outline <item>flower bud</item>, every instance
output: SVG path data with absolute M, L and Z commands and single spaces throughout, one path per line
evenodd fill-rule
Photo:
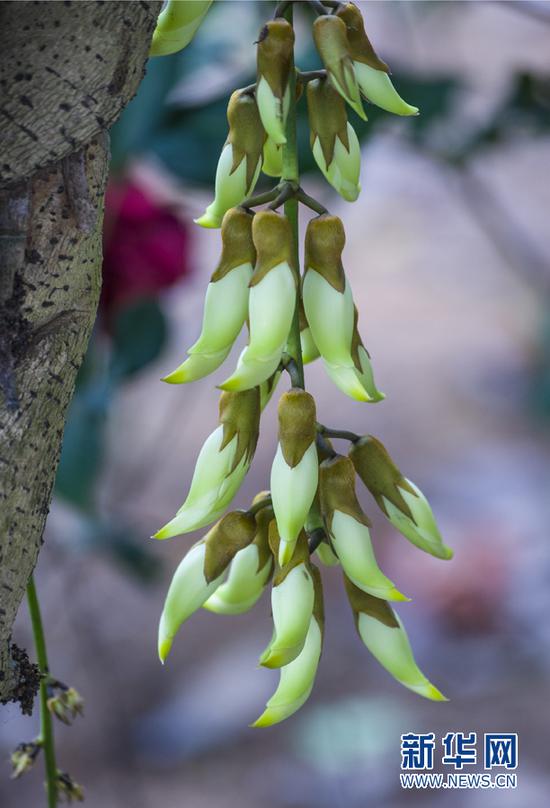
M 284 132 L 290 101 L 289 78 L 293 65 L 294 32 L 292 27 L 286 20 L 279 18 L 267 23 L 260 33 L 257 50 L 257 70 L 256 99 L 263 127 L 275 145 L 287 143 Z
M 313 34 L 316 47 L 333 85 L 339 93 L 363 120 L 368 120 L 363 109 L 353 63 L 351 58 L 345 23 L 335 15 L 319 15 L 313 25 Z
M 247 317 L 248 311 L 248 285 L 252 276 L 256 255 L 252 237 L 252 216 L 242 209 L 232 208 L 224 216 L 221 229 L 222 251 L 218 265 L 211 278 L 206 291 L 201 336 L 188 351 L 190 357 L 173 372 L 162 380 L 170 383 L 184 383 L 194 381 L 212 372 L 225 360 Z
M 274 630 L 273 638 L 260 658 L 260 664 L 272 668 L 284 666 L 296 659 L 304 647 L 314 606 L 314 584 L 310 569 L 308 548 L 306 534 L 302 530 L 291 561 L 284 567 L 277 570 L 273 581 L 271 601 Z M 269 541 L 275 559 L 279 556 L 279 537 L 275 520 L 269 525 Z
M 345 242 L 344 229 L 340 218 L 325 214 L 312 219 L 308 224 L 305 241 L 305 273 L 303 283 L 303 302 L 305 312 L 314 341 L 319 350 L 330 378 L 349 396 L 359 401 L 370 402 L 380 401 L 383 396 L 376 388 L 368 355 L 357 332 L 357 315 L 350 286 L 343 269 L 341 256 Z
M 255 522 L 253 517 L 246 513 L 237 511 L 227 514 L 209 531 L 205 538 L 193 546 L 180 563 L 170 585 L 159 624 L 158 647 L 160 660 L 164 663 L 170 651 L 174 637 L 182 624 L 204 604 L 221 583 L 227 568 L 236 554 L 252 542 L 255 532 Z
M 206 440 L 198 456 L 188 496 L 174 518 L 153 536 L 158 539 L 164 539 L 195 530 L 214 521 L 221 516 L 239 488 L 252 460 L 259 434 L 260 408 L 260 394 L 258 388 L 240 393 L 223 393 L 220 398 L 219 415 L 220 425 Z
M 66 686 L 59 682 L 55 682 L 49 685 L 49 691 L 51 694 L 47 700 L 47 706 L 49 711 L 59 720 L 69 726 L 77 716 L 83 715 L 84 701 L 81 696 L 75 688 Z
M 71 803 L 76 800 L 77 801 L 84 802 L 84 790 L 81 785 L 76 782 L 68 773 L 59 771 L 57 773 L 56 788 L 57 796 L 60 802 L 64 802 Z
M 235 511 L 227 514 L 211 529 L 205 538 L 204 576 L 208 583 L 219 578 L 227 568 L 237 553 L 250 545 L 254 539 L 256 532 L 256 524 L 254 516 L 244 511 Z
M 215 182 L 215 198 L 200 218 L 195 220 L 197 224 L 207 228 L 220 228 L 224 215 L 229 209 L 239 205 L 245 198 L 251 194 L 256 184 L 262 164 L 263 147 L 266 135 L 262 126 L 255 100 L 250 94 L 237 89 L 230 98 L 227 114 L 229 125 L 229 133 L 217 166 Z
M 207 610 L 221 614 L 239 614 L 249 610 L 261 596 L 273 569 L 273 561 L 268 542 L 268 526 L 273 517 L 273 509 L 267 505 L 256 514 L 253 542 L 237 552 L 232 561 L 226 581 L 211 595 L 204 605 Z
M 346 457 L 336 456 L 323 462 L 320 467 L 320 480 L 319 484 L 321 513 L 334 550 L 346 575 L 357 587 L 375 596 L 391 600 L 407 600 L 408 598 L 398 591 L 392 581 L 385 576 L 378 566 L 372 545 L 369 531 L 370 523 L 361 508 L 355 494 L 355 472 L 352 462 Z
M 203 20 L 213 0 L 169 0 L 159 16 L 153 36 L 150 51 L 150 56 L 161 56 L 175 53 L 183 49 L 190 43 Z
M 400 683 L 411 690 L 428 699 L 442 702 L 447 700 L 434 685 L 429 682 L 416 663 L 405 629 L 399 617 L 386 602 L 370 595 L 355 586 L 349 579 L 345 577 L 346 590 L 355 618 L 357 630 L 363 643 L 380 664 Z
M 315 161 L 327 180 L 344 199 L 351 202 L 356 200 L 360 191 L 359 179 L 361 158 L 359 141 L 353 127 L 348 123 L 344 101 L 326 78 L 308 82 L 307 93 L 310 133 L 310 143 Z
M 282 146 L 276 144 L 269 136 L 264 144 L 263 155 L 262 172 L 268 176 L 277 178 L 282 176 L 283 172 L 283 159 Z
M 12 779 L 17 779 L 32 768 L 40 750 L 40 745 L 34 741 L 29 743 L 20 743 L 16 748 L 11 755 L 12 775 Z
M 318 465 L 316 443 L 316 412 L 314 398 L 302 389 L 292 389 L 281 397 L 278 410 L 279 422 L 279 445 L 271 468 L 271 492 L 280 540 L 278 561 L 283 567 L 291 558 L 298 537 L 304 526 L 317 489 L 318 477 Z
M 417 115 L 419 111 L 417 107 L 409 105 L 399 95 L 395 89 L 389 77 L 389 68 L 376 54 L 365 32 L 364 23 L 360 10 L 353 3 L 349 2 L 341 5 L 335 15 L 345 22 L 350 53 L 357 81 L 361 92 L 366 99 L 384 110 L 401 116 Z
M 250 283 L 249 306 L 249 323 L 250 335 L 248 345 L 241 356 L 235 373 L 219 387 L 226 390 L 245 390 L 264 381 L 272 375 L 278 368 L 292 322 L 296 298 L 296 286 L 293 235 L 288 219 L 272 211 L 261 211 L 253 217 L 253 238 L 257 253 L 256 267 Z
M 321 578 L 318 569 L 310 564 L 310 571 L 313 579 L 315 592 L 313 613 L 310 619 L 309 626 L 304 645 L 299 655 L 292 661 L 281 668 L 279 684 L 274 694 L 267 703 L 264 713 L 254 722 L 253 727 L 267 727 L 283 721 L 298 710 L 305 702 L 311 693 L 322 649 L 324 625 L 324 613 Z
M 364 436 L 351 447 L 349 454 L 357 473 L 376 501 L 383 513 L 396 528 L 413 544 L 432 555 L 445 560 L 453 557 L 453 551 L 444 544 L 428 501 L 417 487 L 404 477 L 381 442 L 372 436 Z

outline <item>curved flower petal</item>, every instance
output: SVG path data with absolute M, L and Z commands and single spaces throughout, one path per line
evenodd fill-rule
M 332 516 L 331 527 L 331 536 L 334 549 L 343 568 L 348 578 L 360 589 L 379 598 L 395 601 L 405 601 L 410 599 L 398 591 L 392 581 L 386 577 L 377 564 L 372 545 L 368 527 L 355 519 L 349 514 L 336 510 Z
M 217 166 L 215 182 L 215 196 L 213 201 L 206 209 L 203 215 L 194 221 L 204 228 L 217 228 L 221 226 L 224 214 L 231 208 L 238 206 L 254 189 L 261 169 L 261 159 L 258 160 L 251 184 L 247 182 L 247 159 L 241 159 L 236 168 L 234 168 L 235 160 L 234 148 L 231 143 L 226 143 L 222 150 Z
M 354 320 L 354 307 L 351 289 L 347 280 L 343 292 L 339 291 L 317 272 L 308 270 L 305 275 L 303 283 L 303 299 L 305 312 L 313 338 L 323 358 L 332 364 L 346 366 L 353 366 L 353 361 L 351 357 L 351 343 Z
M 390 500 L 384 498 L 384 502 L 389 520 L 411 543 L 437 557 L 447 560 L 453 557 L 453 551 L 444 543 L 428 501 L 418 487 L 405 478 L 406 484 L 412 488 L 414 493 L 398 486 L 401 494 L 408 506 L 412 515 L 412 518 L 398 509 Z
M 203 20 L 213 0 L 168 0 L 166 6 L 159 15 L 153 36 L 150 51 L 150 56 L 160 56 L 175 53 L 183 49 L 190 43 Z
M 213 354 L 196 353 L 191 355 L 179 366 L 173 371 L 162 378 L 162 381 L 171 384 L 189 383 L 205 377 L 216 370 L 225 361 L 231 350 L 231 346 Z
M 312 150 L 315 161 L 327 180 L 346 201 L 354 202 L 358 197 L 361 189 L 359 178 L 361 163 L 360 145 L 356 134 L 352 126 L 347 122 L 347 134 L 349 149 L 344 144 L 339 137 L 335 137 L 333 155 L 330 164 L 326 161 L 319 138 L 315 139 Z
M 271 89 L 267 81 L 264 77 L 260 77 L 256 89 L 256 98 L 263 126 L 267 133 L 269 138 L 275 146 L 286 144 L 286 138 L 284 132 L 286 113 L 288 110 L 288 102 L 285 98 L 281 99 L 276 96 Z
M 318 479 L 318 462 L 316 446 L 313 442 L 303 455 L 299 463 L 293 467 L 288 466 L 279 444 L 271 469 L 271 494 L 280 537 L 279 556 L 279 562 L 282 567 L 290 561 L 298 536 L 304 525 L 306 520 L 317 489 Z
M 420 111 L 417 107 L 410 105 L 401 98 L 395 89 L 387 73 L 376 69 L 362 62 L 354 61 L 355 74 L 362 94 L 371 102 L 382 109 L 397 115 L 405 116 L 418 115 Z
M 234 372 L 229 378 L 219 385 L 221 389 L 229 391 L 244 391 L 256 386 L 262 384 L 275 374 L 280 364 L 282 353 L 282 347 L 280 352 L 276 352 L 273 356 L 265 360 L 257 359 L 250 356 L 247 346 L 243 351 L 238 359 L 237 366 Z
M 207 610 L 221 614 L 238 614 L 248 611 L 260 598 L 271 573 L 273 562 L 270 557 L 260 568 L 260 556 L 259 549 L 254 543 L 237 553 L 231 564 L 227 579 L 209 598 L 203 605 Z
M 288 664 L 298 656 L 304 646 L 312 614 L 314 602 L 314 589 L 312 577 L 304 561 L 290 570 L 279 584 L 273 586 L 271 599 L 274 628 L 274 635 L 271 642 L 260 658 L 260 664 L 269 668 L 281 667 Z
M 203 540 L 192 547 L 180 563 L 172 579 L 166 598 L 159 625 L 158 638 L 158 651 L 160 660 L 164 663 L 170 651 L 174 637 L 182 624 L 195 612 L 199 609 L 221 582 L 223 575 L 211 582 L 207 582 L 204 573 L 204 563 L 206 548 Z
M 359 613 L 357 626 L 360 636 L 364 644 L 377 660 L 396 680 L 409 689 L 428 699 L 436 701 L 447 701 L 446 697 L 429 681 L 419 668 L 416 662 L 404 627 L 399 617 L 394 613 L 398 625 L 394 627 L 386 625 L 376 618 L 365 613 Z
M 322 649 L 322 632 L 316 618 L 312 616 L 302 651 L 293 661 L 281 668 L 279 684 L 274 694 L 266 704 L 266 709 L 263 713 L 251 726 L 256 727 L 266 727 L 281 722 L 297 711 L 305 702 L 311 693 Z
M 203 321 L 201 335 L 194 345 L 189 349 L 188 353 L 212 354 L 231 346 L 239 334 L 248 314 L 248 286 L 253 270 L 252 264 L 246 263 L 232 270 L 219 280 L 208 285 L 205 298 Z

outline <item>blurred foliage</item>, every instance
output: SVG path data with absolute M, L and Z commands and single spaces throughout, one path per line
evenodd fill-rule
M 112 317 L 111 334 L 96 328 L 78 377 L 75 391 L 65 428 L 63 446 L 54 492 L 80 513 L 83 526 L 81 537 L 83 543 L 91 550 L 107 553 L 134 575 L 145 580 L 154 577 L 158 569 L 158 562 L 133 529 L 117 520 L 112 524 L 98 513 L 96 503 L 97 483 L 103 467 L 105 454 L 107 419 L 110 407 L 119 387 L 154 361 L 162 351 L 167 337 L 166 321 L 158 300 L 151 298 L 136 300 L 119 309 Z
M 136 374 L 159 356 L 166 341 L 167 333 L 166 321 L 157 299 L 141 299 L 131 305 L 126 306 L 118 312 L 114 322 L 112 334 L 112 347 L 109 366 L 109 373 L 111 380 L 120 382 Z
M 507 92 L 486 123 L 474 129 L 463 141 L 459 148 L 443 154 L 449 161 L 459 167 L 463 166 L 484 150 L 500 146 L 523 134 L 530 136 L 542 136 L 550 133 L 550 77 L 521 72 L 514 76 Z

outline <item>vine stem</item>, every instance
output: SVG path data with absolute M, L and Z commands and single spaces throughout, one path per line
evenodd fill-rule
M 283 171 L 282 180 L 299 184 L 299 170 L 296 131 L 296 73 L 293 60 L 290 72 L 288 89 L 290 97 L 290 103 L 285 128 L 286 144 L 283 145 Z M 299 314 L 299 294 L 297 294 L 296 305 L 292 324 L 288 339 L 287 350 L 294 360 L 296 367 L 296 379 L 295 386 L 305 387 L 300 335 Z M 300 286 L 299 248 L 298 199 L 294 197 L 284 202 L 284 212 L 290 223 L 293 235 L 296 281 L 298 291 Z M 293 24 L 293 7 L 291 3 L 284 11 L 284 15 L 289 23 Z
M 48 808 L 57 808 L 57 770 L 52 719 L 47 704 L 47 692 L 49 673 L 47 653 L 40 607 L 35 584 L 34 578 L 31 574 L 27 587 L 27 601 L 30 614 L 37 660 L 41 676 L 39 692 L 40 702 L 40 744 L 43 750 L 45 766 L 47 799 Z

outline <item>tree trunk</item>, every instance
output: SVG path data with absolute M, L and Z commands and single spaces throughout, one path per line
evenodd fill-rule
M 95 318 L 101 280 L 101 244 L 103 201 L 109 158 L 107 131 L 136 91 L 143 74 L 151 37 L 161 2 L 86 2 L 17 2 L 0 4 L 2 155 L 0 170 L 0 701 L 14 700 L 22 694 L 20 656 L 10 648 L 12 626 L 39 552 L 62 441 L 66 411 Z

